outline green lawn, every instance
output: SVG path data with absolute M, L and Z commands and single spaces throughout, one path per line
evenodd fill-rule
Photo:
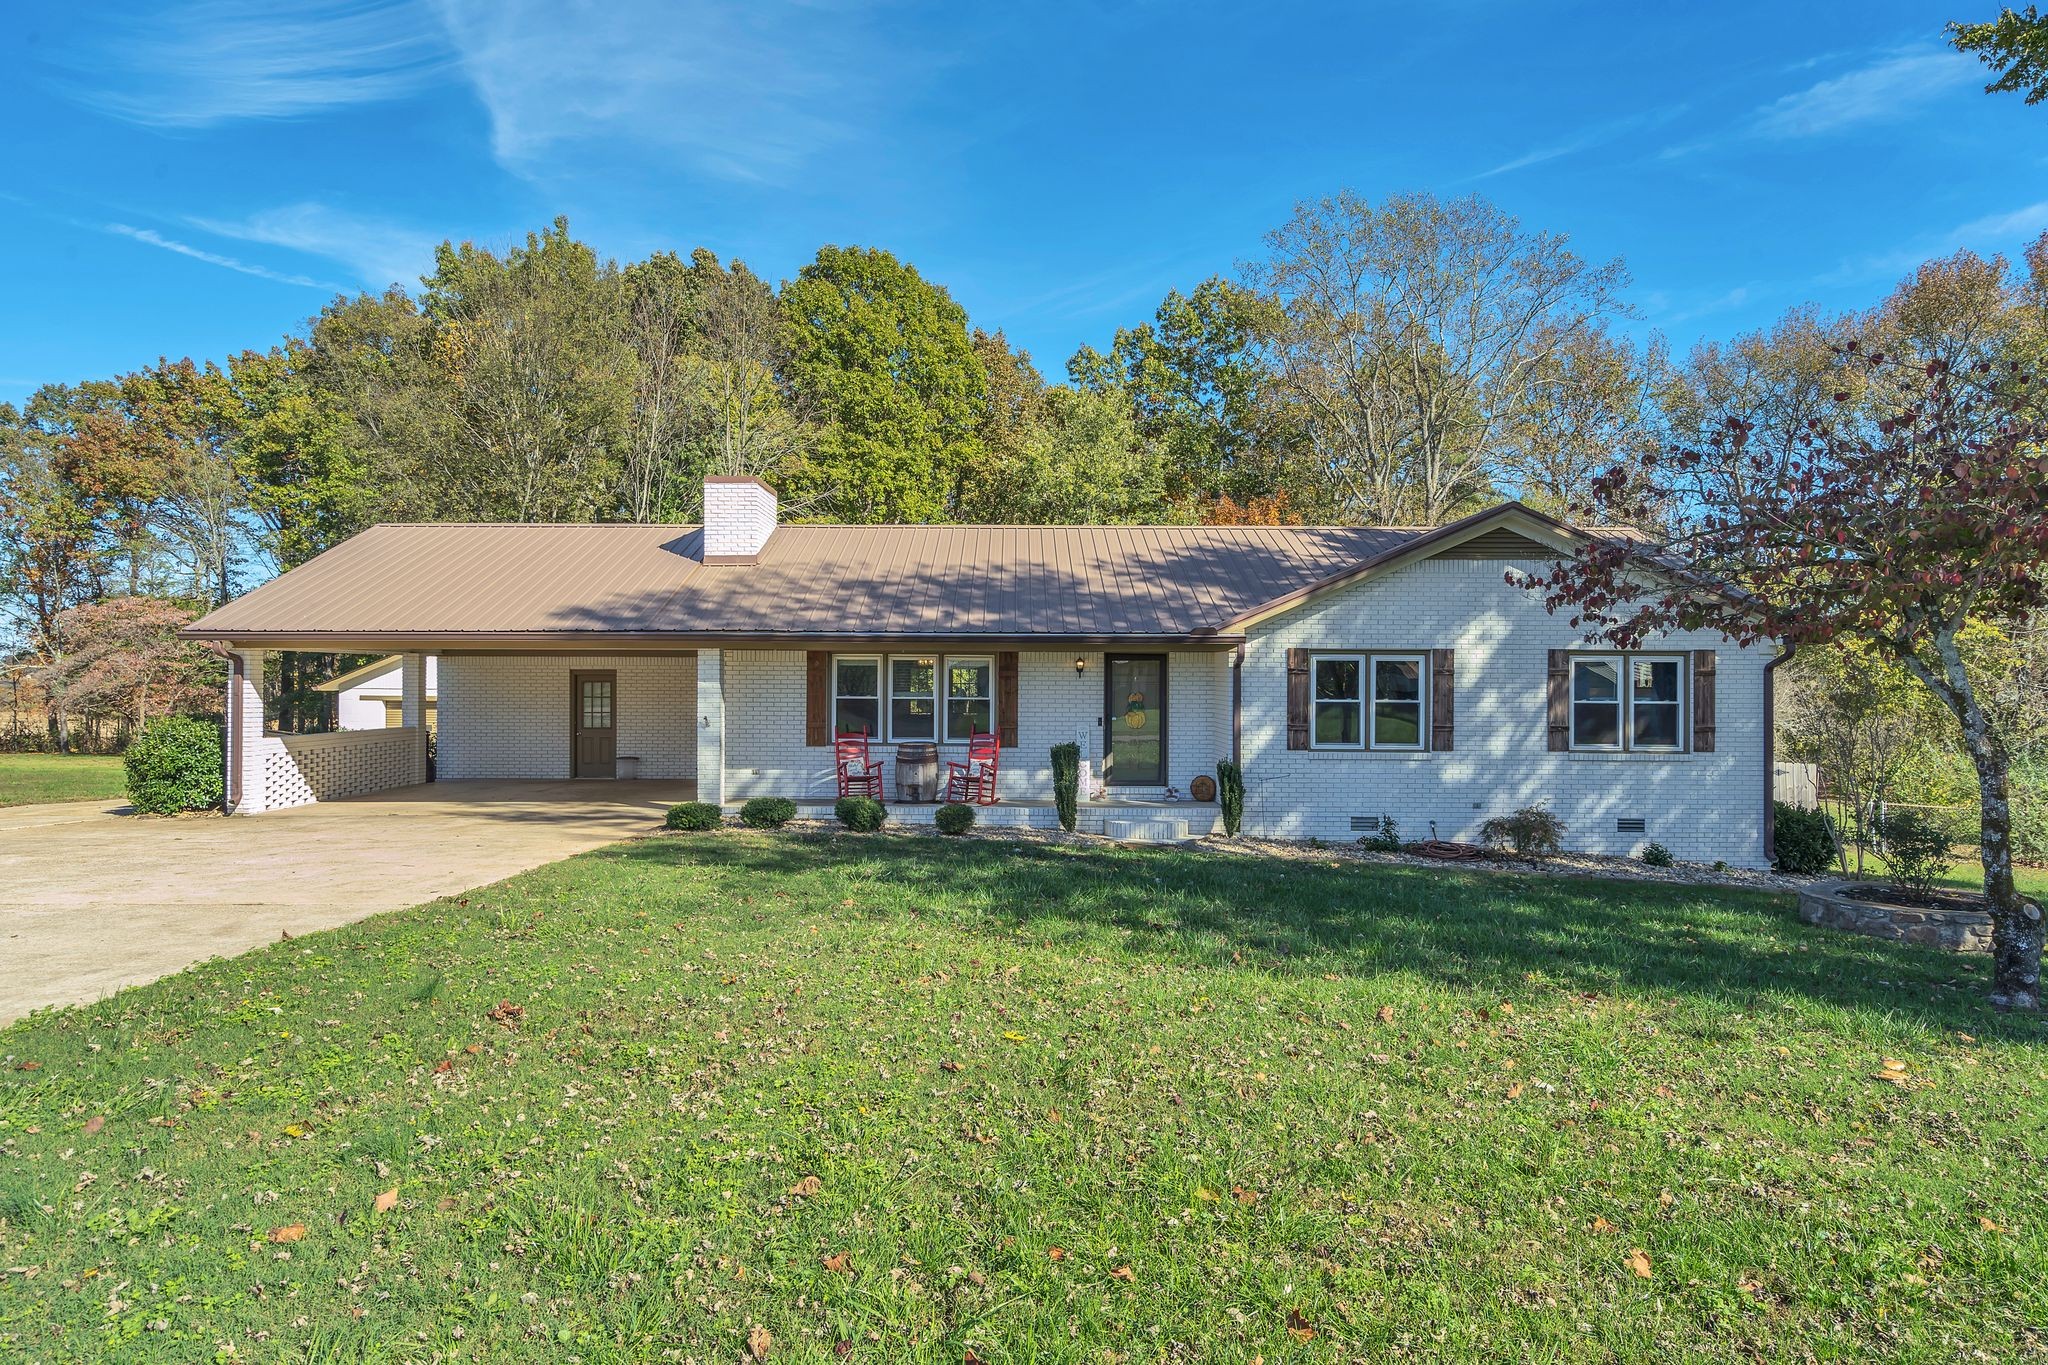
M 770 1361 L 959 1361 L 2016 1359 L 2048 1351 L 2045 1029 L 1982 1004 L 1984 964 L 1801 926 L 1785 897 L 1677 887 L 938 838 L 724 834 L 624 843 L 458 898 L 266 948 L 0 1034 L 0 1357 L 92 1361 L 739 1361 L 757 1328 Z
M 2015 868 L 2015 881 L 2020 894 L 2037 899 L 2048 899 L 2048 868 L 2020 866 Z M 1942 884 L 1982 892 L 1983 874 L 1981 864 L 1974 860 L 1958 864 L 1941 880 Z
M 107 800 L 125 795 L 123 763 L 117 756 L 9 753 L 0 755 L 0 807 L 55 802 Z

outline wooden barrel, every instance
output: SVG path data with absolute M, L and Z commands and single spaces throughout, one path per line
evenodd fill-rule
M 935 743 L 915 742 L 899 744 L 895 759 L 897 794 L 900 801 L 929 802 L 937 798 L 939 783 L 939 749 Z

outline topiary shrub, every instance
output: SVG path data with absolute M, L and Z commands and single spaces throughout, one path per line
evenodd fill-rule
M 1218 798 L 1226 836 L 1236 837 L 1241 826 L 1244 796 L 1244 787 L 1241 769 L 1239 764 L 1223 759 L 1217 764 Z
M 1051 752 L 1055 802 L 1060 826 L 1071 833 L 1077 825 L 1080 750 L 1078 744 L 1069 742 L 1052 746 Z
M 971 806 L 958 803 L 950 803 L 940 807 L 935 813 L 934 822 L 940 832 L 947 835 L 963 835 L 976 824 L 976 810 Z
M 840 799 L 835 806 L 835 815 L 842 823 L 855 832 L 873 832 L 881 828 L 888 818 L 887 810 L 881 802 L 868 797 L 849 796 Z
M 749 800 L 741 808 L 739 816 L 742 823 L 752 828 L 771 829 L 778 828 L 795 817 L 798 808 L 791 799 L 780 797 L 761 797 Z
M 1833 822 L 1824 811 L 1777 802 L 1774 806 L 1775 841 L 1775 867 L 1778 872 L 1797 875 L 1816 875 L 1827 872 L 1838 865 L 1837 846 Z
M 1883 815 L 1874 826 L 1878 851 L 1887 864 L 1893 883 L 1908 891 L 1924 896 L 1953 864 L 1949 831 L 1936 822 L 1912 810 L 1896 810 Z
M 666 818 L 666 825 L 670 830 L 701 831 L 717 828 L 722 822 L 722 814 L 719 806 L 710 803 L 693 801 L 678 804 L 669 808 Z
M 1560 852 L 1562 837 L 1568 827 L 1555 813 L 1540 803 L 1519 809 L 1511 814 L 1490 818 L 1481 827 L 1481 839 L 1495 850 L 1510 849 L 1518 856 L 1538 860 Z
M 127 794 L 137 812 L 164 814 L 221 807 L 224 794 L 222 735 L 218 726 L 194 717 L 163 717 L 147 723 L 124 756 Z
M 1670 850 L 1659 842 L 1651 842 L 1641 850 L 1640 859 L 1645 865 L 1658 868 L 1668 868 L 1674 865 L 1675 860 Z

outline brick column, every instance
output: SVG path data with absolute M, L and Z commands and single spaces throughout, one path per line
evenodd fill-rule
M 262 742 L 264 735 L 263 683 L 266 655 L 265 650 L 233 650 L 231 657 L 226 699 L 225 808 L 228 814 L 259 814 L 268 808 Z
M 724 746 L 725 710 L 722 677 L 722 652 L 714 649 L 702 649 L 697 652 L 696 782 L 698 800 L 721 805 L 724 800 Z
M 417 652 L 408 652 L 401 655 L 401 724 L 415 730 L 414 741 L 409 748 L 406 783 L 411 786 L 427 781 L 426 770 L 427 731 L 425 709 L 425 655 Z

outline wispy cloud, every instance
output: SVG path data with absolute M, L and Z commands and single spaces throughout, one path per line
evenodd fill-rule
M 1863 284 L 1876 279 L 1903 277 L 1931 259 L 1966 249 L 1986 254 L 2015 248 L 2048 231 L 2048 199 L 2005 212 L 1978 217 L 1943 233 L 1928 236 L 1895 250 L 1847 258 L 1837 268 L 1817 277 L 1817 282 L 1827 285 Z
M 779 181 L 862 129 L 890 88 L 910 81 L 923 60 L 882 28 L 867 4 L 727 5 L 695 0 L 650 9 L 641 4 L 564 5 L 548 0 L 432 0 L 468 79 L 490 115 L 495 156 L 507 167 L 530 174 L 545 170 L 550 158 L 598 141 L 664 148 L 699 170 L 729 179 Z
M 1487 179 L 1577 154 L 1618 140 L 1631 134 L 1661 126 L 1683 115 L 1689 106 L 1680 104 L 1634 114 L 1588 127 L 1575 135 L 1553 144 L 1537 148 L 1480 173 L 1472 179 Z
M 153 229 L 136 227 L 125 223 L 114 222 L 103 225 L 106 232 L 226 269 L 281 283 L 324 290 L 333 290 L 334 286 L 306 276 L 281 272 L 221 254 L 204 250 L 165 236 Z
M 440 235 L 310 201 L 266 210 L 238 220 L 195 218 L 188 220 L 193 226 L 217 236 L 278 247 L 334 261 L 348 268 L 359 281 L 375 290 L 397 283 L 412 287 L 431 264 Z
M 1929 100 L 1978 76 L 1978 65 L 1970 56 L 1944 49 L 1914 49 L 1889 53 L 1856 70 L 1816 83 L 1758 109 L 1751 130 L 1760 136 L 1779 139 L 1813 137 L 1865 123 L 1908 116 Z
M 293 117 L 328 109 L 394 99 L 416 90 L 449 62 L 445 39 L 431 13 L 405 0 L 298 0 L 291 4 L 258 6 L 205 0 L 195 3 L 156 6 L 135 17 L 105 24 L 106 41 L 59 58 L 60 83 L 80 102 L 129 121 L 160 127 L 205 127 L 237 119 Z

